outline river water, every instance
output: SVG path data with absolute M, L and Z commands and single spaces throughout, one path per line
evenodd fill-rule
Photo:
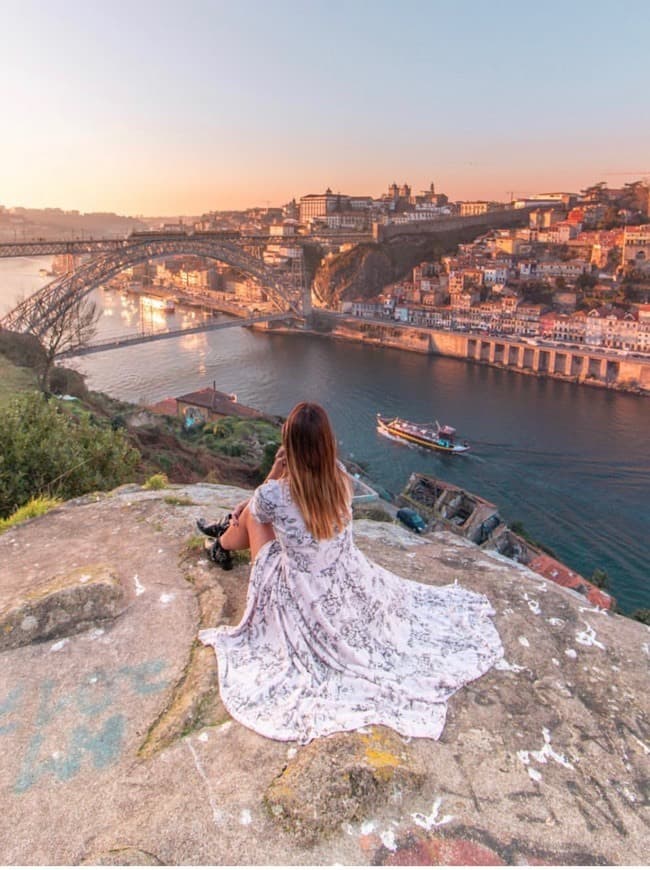
M 451 359 L 345 343 L 312 336 L 276 335 L 233 328 L 78 358 L 70 364 L 87 374 L 89 386 L 126 400 L 149 403 L 213 384 L 223 391 L 236 392 L 240 401 L 270 413 L 285 415 L 298 400 L 320 401 L 329 411 L 339 439 L 341 455 L 362 462 L 371 479 L 397 493 L 415 470 L 458 484 L 496 503 L 506 521 L 520 520 L 532 536 L 552 548 L 560 559 L 587 577 L 597 568 L 605 568 L 622 611 L 650 606 L 650 441 L 650 403 L 647 399 L 512 373 Z M 378 411 L 424 421 L 436 419 L 454 425 L 473 450 L 460 458 L 434 454 L 387 440 L 375 432 L 375 416 Z M 204 315 L 188 308 L 167 316 L 117 293 L 95 292 L 95 298 L 104 311 L 99 334 L 106 337 L 151 327 L 180 326 Z M 50 262 L 26 259 L 0 263 L 0 314 L 7 312 L 19 294 L 31 292 L 47 280 L 37 270 Z

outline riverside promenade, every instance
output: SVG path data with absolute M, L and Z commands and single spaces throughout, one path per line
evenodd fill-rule
M 452 331 L 382 319 L 359 318 L 319 309 L 317 317 L 327 324 L 328 334 L 340 338 L 427 354 L 436 354 L 489 365 L 520 373 L 643 394 L 650 393 L 650 357 L 630 354 L 626 356 L 604 349 L 556 343 L 545 340 Z

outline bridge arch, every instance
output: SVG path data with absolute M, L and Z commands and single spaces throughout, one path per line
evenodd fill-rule
M 218 239 L 193 238 L 189 236 L 185 238 L 156 239 L 151 237 L 137 240 L 128 239 L 115 250 L 100 253 L 91 260 L 74 271 L 56 279 L 23 301 L 0 321 L 4 328 L 21 332 L 31 332 L 38 336 L 44 335 L 54 322 L 62 310 L 71 307 L 97 287 L 113 278 L 125 269 L 144 262 L 179 255 L 191 255 L 222 262 L 255 278 L 261 283 L 273 304 L 281 311 L 290 311 L 297 315 L 301 314 L 296 301 L 291 299 L 274 272 L 260 259 L 251 255 L 240 246 L 232 242 Z

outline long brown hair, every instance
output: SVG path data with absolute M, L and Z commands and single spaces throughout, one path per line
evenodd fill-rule
M 331 538 L 345 527 L 350 519 L 351 490 L 346 475 L 337 462 L 335 437 L 328 417 L 324 409 L 317 404 L 302 402 L 294 407 L 283 426 L 282 439 L 285 450 L 289 485 L 292 498 L 300 510 L 307 528 L 314 538 L 319 540 Z

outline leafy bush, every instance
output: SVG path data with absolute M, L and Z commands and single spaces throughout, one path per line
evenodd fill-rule
M 50 388 L 51 392 L 59 395 L 71 395 L 83 398 L 87 397 L 88 393 L 83 375 L 72 369 L 57 366 L 52 369 L 50 373 Z
M 116 432 L 87 413 L 77 410 L 73 414 L 55 401 L 48 401 L 40 394 L 31 392 L 20 395 L 9 402 L 0 418 L 0 517 L 6 517 L 38 495 L 68 499 L 91 491 L 110 489 L 132 479 L 139 457 L 138 451 L 131 447 L 122 432 Z
M 17 524 L 45 513 L 60 504 L 60 499 L 45 497 L 35 497 L 17 510 L 5 519 L 0 519 L 0 533 Z
M 161 490 L 167 488 L 169 484 L 169 481 L 166 474 L 161 473 L 156 473 L 149 477 L 143 485 L 143 489 L 156 490 Z
M 274 462 L 275 456 L 280 445 L 280 438 L 279 436 L 274 440 L 267 442 L 264 446 L 263 458 L 260 464 L 259 474 L 264 480 L 272 468 Z
M 590 582 L 597 587 L 604 590 L 608 590 L 610 586 L 608 573 L 604 569 L 598 568 L 593 571 Z

